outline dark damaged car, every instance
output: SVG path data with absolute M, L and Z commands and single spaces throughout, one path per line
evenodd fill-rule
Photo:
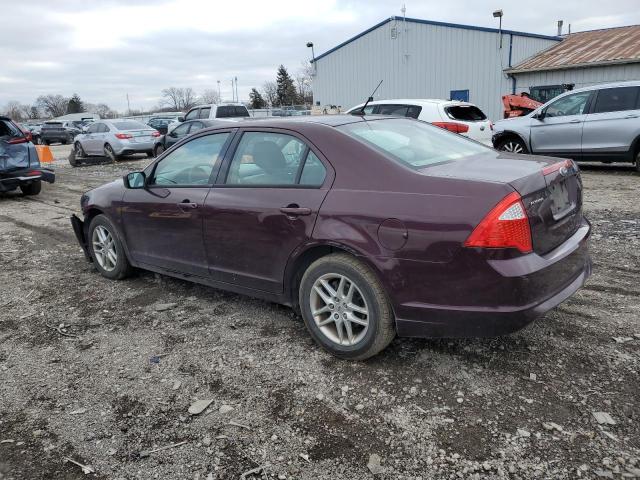
M 41 181 L 53 183 L 55 179 L 54 171 L 41 166 L 37 152 L 31 140 L 30 133 L 22 130 L 9 118 L 0 116 L 0 193 L 12 191 L 18 188 L 26 195 L 37 195 L 41 190 Z
M 590 226 L 582 211 L 582 182 L 574 162 L 499 152 L 429 124 L 410 119 L 382 117 L 320 116 L 252 121 L 201 130 L 177 143 L 144 169 L 86 193 L 81 199 L 84 221 L 72 216 L 73 228 L 86 254 L 104 277 L 122 279 L 136 267 L 288 305 L 301 312 L 310 335 L 325 349 L 342 358 L 365 359 L 383 350 L 396 335 L 412 337 L 466 337 L 498 335 L 516 331 L 573 295 L 585 282 L 592 268 L 587 246 Z

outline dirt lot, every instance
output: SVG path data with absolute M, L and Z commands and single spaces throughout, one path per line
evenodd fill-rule
M 514 478 L 640 478 L 640 178 L 627 166 L 584 166 L 585 207 L 594 227 L 592 250 L 595 272 L 585 289 L 520 333 L 499 339 L 446 341 L 397 339 L 383 354 L 362 364 L 332 359 L 311 342 L 300 319 L 287 308 L 148 273 L 118 283 L 98 276 L 77 246 L 67 217 L 77 211 L 82 192 L 145 164 L 146 159 L 72 169 L 64 160 L 66 148 L 55 146 L 57 181 L 33 199 L 10 193 L 0 199 L 0 479 L 238 479 L 245 472 L 256 469 L 242 478 L 315 479 L 361 479 L 374 477 L 367 466 L 373 453 L 382 459 L 377 479 Z M 188 406 L 199 399 L 213 400 L 203 414 L 189 415 Z M 599 424 L 593 412 L 607 412 L 614 424 Z M 89 475 L 65 457 L 96 471 Z

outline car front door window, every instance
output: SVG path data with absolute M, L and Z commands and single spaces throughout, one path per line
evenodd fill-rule
M 582 92 L 566 96 L 554 102 L 547 107 L 545 111 L 545 117 L 558 117 L 574 115 L 580 115 L 584 113 L 587 102 L 592 92 L 588 91 L 586 92 Z
M 229 133 L 219 133 L 196 138 L 182 145 L 162 159 L 155 167 L 150 183 L 151 186 L 175 187 L 184 186 L 198 186 L 209 185 L 213 170 L 219 166 L 220 155 L 229 137 Z
M 189 120 L 196 119 L 198 118 L 200 109 L 194 109 L 190 111 L 189 111 L 185 118 L 185 121 Z

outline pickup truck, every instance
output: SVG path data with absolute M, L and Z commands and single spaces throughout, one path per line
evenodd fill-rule
M 0 193 L 12 191 L 18 188 L 26 195 L 36 195 L 40 193 L 42 181 L 54 183 L 55 175 L 52 170 L 41 166 L 36 149 L 31 140 L 29 132 L 24 132 L 8 117 L 0 116 Z

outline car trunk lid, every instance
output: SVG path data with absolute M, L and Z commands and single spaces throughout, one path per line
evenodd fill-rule
M 488 150 L 487 154 L 431 166 L 420 170 L 422 174 L 486 182 L 508 184 L 520 194 L 530 223 L 533 248 L 536 253 L 543 255 L 560 245 L 576 231 L 582 220 L 582 185 L 577 167 L 572 161 L 538 156 L 516 155 Z

